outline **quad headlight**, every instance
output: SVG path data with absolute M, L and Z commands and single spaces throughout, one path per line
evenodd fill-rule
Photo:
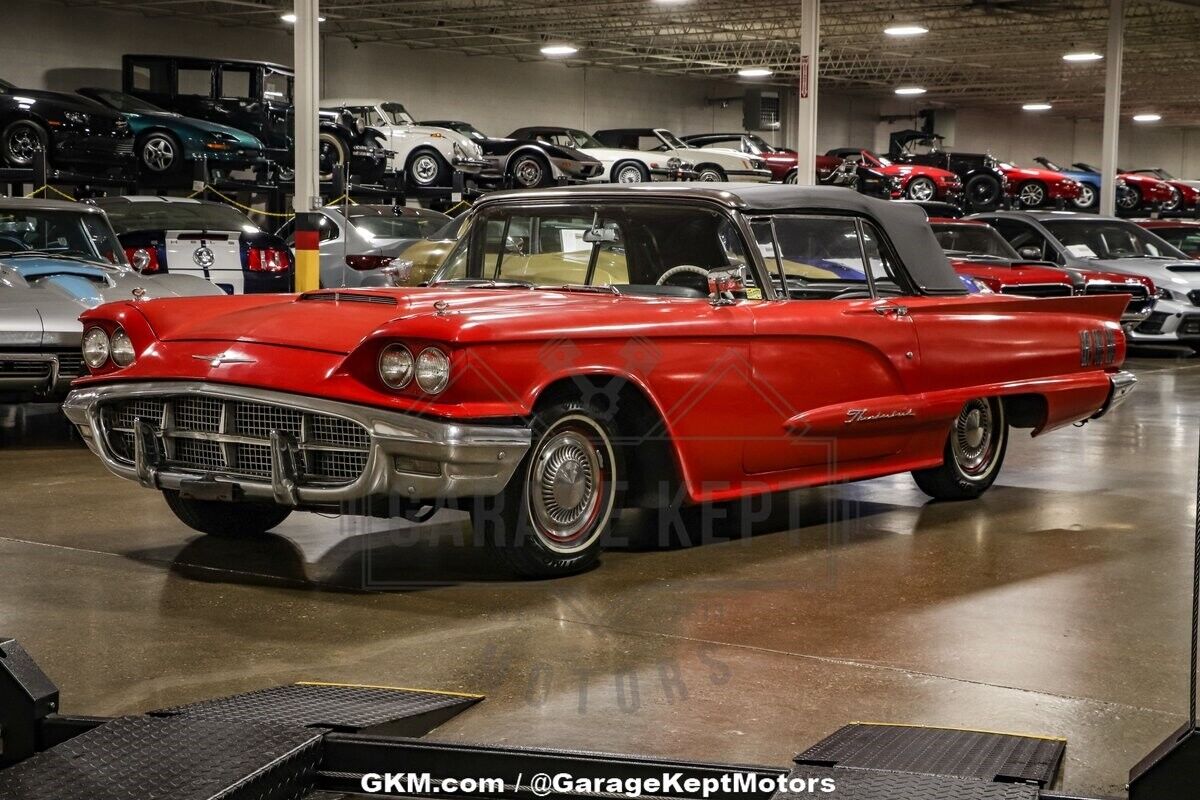
M 408 385 L 412 379 L 414 371 L 414 359 L 408 348 L 402 345 L 391 345 L 382 351 L 379 360 L 378 368 L 381 380 L 388 386 L 395 389 L 401 389 Z
M 110 341 L 104 330 L 98 327 L 92 327 L 85 331 L 82 342 L 82 355 L 85 362 L 91 369 L 98 369 L 106 363 L 110 354 Z
M 136 353 L 132 342 L 123 329 L 118 328 L 111 338 L 109 345 L 110 356 L 115 364 L 120 367 L 125 367 L 130 365 L 135 361 Z
M 429 394 L 436 394 L 442 391 L 448 385 L 450 374 L 450 361 L 448 356 L 439 349 L 432 347 L 428 347 L 419 354 L 416 361 L 416 382 L 423 391 Z

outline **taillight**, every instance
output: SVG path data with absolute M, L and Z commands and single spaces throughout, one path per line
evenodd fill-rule
M 287 249 L 273 248 L 255 248 L 251 247 L 248 252 L 247 267 L 250 271 L 273 272 L 283 272 L 289 268 L 289 258 Z
M 124 251 L 129 262 L 135 269 L 144 274 L 157 273 L 162 269 L 163 265 L 160 261 L 157 247 L 151 246 L 149 247 L 125 247 Z
M 390 265 L 394 259 L 392 257 L 377 255 L 347 255 L 345 258 L 346 265 L 355 270 L 362 271 L 366 271 L 384 268 Z

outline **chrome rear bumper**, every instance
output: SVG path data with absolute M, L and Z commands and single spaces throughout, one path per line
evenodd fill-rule
M 1133 391 L 1137 383 L 1137 378 L 1130 372 L 1123 370 L 1109 375 L 1110 385 L 1110 391 L 1104 405 L 1093 415 L 1093 419 L 1100 418 L 1122 404 Z
M 203 480 L 206 493 L 218 488 L 237 498 L 268 500 L 291 506 L 330 506 L 373 498 L 397 497 L 409 501 L 496 495 L 507 485 L 530 445 L 531 431 L 525 427 L 473 425 L 441 421 L 376 408 L 273 391 L 200 382 L 153 382 L 115 384 L 77 389 L 70 393 L 62 408 L 90 448 L 112 473 L 151 488 L 197 490 Z M 341 418 L 361 425 L 369 436 L 365 466 L 357 478 L 337 486 L 308 483 L 296 456 L 305 445 L 284 432 L 274 430 L 262 444 L 270 447 L 270 480 L 231 473 L 219 468 L 203 470 L 171 464 L 161 443 L 179 433 L 195 439 L 202 434 L 170 430 L 171 420 L 161 424 L 138 420 L 134 434 L 134 458 L 121 459 L 110 444 L 102 410 L 108 403 L 165 397 L 204 398 L 261 403 Z M 239 440 L 237 435 L 223 430 L 206 435 L 211 440 L 220 443 Z

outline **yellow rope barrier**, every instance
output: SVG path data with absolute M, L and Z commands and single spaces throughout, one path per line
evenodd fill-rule
M 269 217 L 285 219 L 290 219 L 294 217 L 294 213 L 267 212 L 241 203 L 229 197 L 221 192 L 210 186 L 206 186 L 205 188 L 231 205 L 248 213 L 253 213 Z

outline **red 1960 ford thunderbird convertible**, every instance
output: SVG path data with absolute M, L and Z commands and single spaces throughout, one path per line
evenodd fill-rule
M 1032 299 L 970 292 L 948 263 L 920 210 L 833 187 L 642 185 L 493 193 L 476 204 L 447 260 L 429 286 L 351 290 L 327 289 L 300 294 L 125 301 L 84 313 L 84 356 L 92 374 L 77 381 L 64 409 L 108 470 L 162 492 L 171 508 L 188 526 L 216 536 L 267 532 L 295 509 L 420 516 L 420 509 L 450 504 L 469 509 L 480 536 L 515 570 L 532 576 L 578 571 L 596 561 L 617 508 L 710 502 L 907 471 L 935 499 L 975 498 L 996 480 L 1012 426 L 1038 433 L 1104 415 L 1132 390 L 1120 320 L 1127 296 Z

